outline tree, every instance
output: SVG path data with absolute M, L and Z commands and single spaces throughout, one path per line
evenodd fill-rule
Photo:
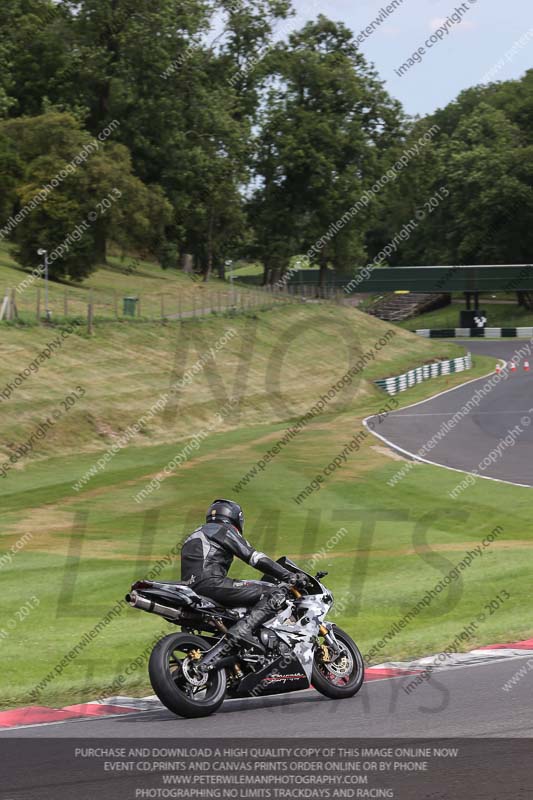
M 249 179 L 250 153 L 249 140 L 257 109 L 261 59 L 272 43 L 273 26 L 289 14 L 290 0 L 71 0 L 6 0 L 0 11 L 0 19 L 9 31 L 6 48 L 0 47 L 0 64 L 7 68 L 0 80 L 0 112 L 11 109 L 12 115 L 36 115 L 50 111 L 66 111 L 77 117 L 94 137 L 115 119 L 121 124 L 113 133 L 113 141 L 125 145 L 131 154 L 134 173 L 146 184 L 161 184 L 175 211 L 158 245 L 192 253 L 208 279 L 214 263 L 246 238 L 244 189 Z
M 123 145 L 114 144 L 98 145 L 72 115 L 55 112 L 40 116 L 6 121 L 0 125 L 0 136 L 11 142 L 24 168 L 16 186 L 18 205 L 13 211 L 23 210 L 22 221 L 16 226 L 12 237 L 17 246 L 17 257 L 24 266 L 34 268 L 42 262 L 36 251 L 45 247 L 51 254 L 51 276 L 84 279 L 105 257 L 106 242 L 110 237 L 123 246 L 154 248 L 163 234 L 164 228 L 170 217 L 171 209 L 160 187 L 146 187 L 132 172 L 130 155 Z
M 268 241 L 278 238 L 277 251 L 307 252 L 320 265 L 321 283 L 325 280 L 328 264 L 339 270 L 348 270 L 365 255 L 364 239 L 373 212 L 348 213 L 369 185 L 382 173 L 385 163 L 384 152 L 397 139 L 401 124 L 400 105 L 391 99 L 355 45 L 351 32 L 342 24 L 333 22 L 322 16 L 290 36 L 288 44 L 277 45 L 270 56 L 269 89 L 261 119 L 256 169 L 263 182 L 255 197 L 258 240 L 263 243 L 263 258 L 268 262 Z M 280 244 L 280 233 L 285 241 L 285 248 Z M 278 228 L 279 218 L 286 221 Z
M 411 122 L 406 129 L 406 134 L 389 150 L 394 160 L 406 153 L 416 153 L 398 174 L 395 180 L 382 189 L 376 200 L 376 211 L 375 220 L 367 235 L 366 240 L 370 263 L 384 247 L 393 243 L 393 251 L 387 260 L 387 265 L 420 265 L 448 263 L 450 222 L 446 216 L 449 193 L 441 143 L 446 137 L 434 127 L 435 119 L 431 117 Z M 429 213 L 427 204 L 435 196 L 438 206 Z
M 406 146 L 435 123 L 439 129 L 437 133 L 386 194 L 382 217 L 385 223 L 374 229 L 371 248 L 376 253 L 421 209 L 426 211 L 425 219 L 418 222 L 416 229 L 399 247 L 392 259 L 392 264 L 405 265 L 480 263 L 504 264 L 529 262 L 533 242 L 530 230 L 533 195 L 532 129 L 533 117 L 533 70 L 520 80 L 473 87 L 463 92 L 449 105 L 414 124 Z M 432 213 L 427 213 L 426 201 L 443 196 Z
M 0 219 L 5 220 L 10 216 L 11 212 L 15 205 L 17 200 L 16 191 L 17 184 L 23 173 L 23 166 L 17 154 L 16 146 L 12 140 L 0 132 Z M 5 234 L 2 230 L 1 237 L 3 240 Z
M 529 69 L 521 79 L 494 84 L 488 87 L 484 100 L 505 113 L 506 117 L 520 129 L 523 142 L 529 145 L 533 144 L 533 69 Z
M 241 64 L 254 59 L 258 51 L 267 43 L 273 20 L 287 13 L 288 0 L 228 0 L 222 3 L 192 0 L 63 0 L 62 5 L 70 11 L 73 34 L 70 45 L 75 74 L 70 86 L 70 107 L 89 107 L 88 128 L 95 135 L 114 118 L 121 122 L 114 138 L 127 146 L 132 155 L 135 172 L 146 183 L 161 183 L 174 208 L 174 217 L 166 232 L 167 239 L 194 255 L 208 279 L 215 260 L 242 236 L 245 222 L 242 189 L 247 180 L 248 142 L 255 107 L 250 80 L 244 88 L 231 79 Z M 217 14 L 222 14 L 223 32 L 210 42 L 209 28 Z
M 48 97 L 53 102 L 63 100 L 61 75 L 68 74 L 70 62 L 67 44 L 68 37 L 69 17 L 63 8 L 50 0 L 4 0 L 0 6 L 0 28 L 2 35 L 0 46 L 0 116 L 39 115 L 43 109 L 43 100 Z
M 414 209 L 424 207 L 425 201 L 442 193 L 443 186 L 447 195 L 417 228 L 416 232 L 402 245 L 395 259 L 398 264 L 502 264 L 529 262 L 532 242 L 530 221 L 533 211 L 533 147 L 525 143 L 520 129 L 507 118 L 504 112 L 484 102 L 479 102 L 470 113 L 458 118 L 455 127 L 439 111 L 439 118 L 448 132 L 435 139 L 396 187 L 399 194 L 388 197 L 387 217 L 393 220 L 397 231 L 403 214 L 404 222 L 414 215 Z M 455 122 L 456 104 L 452 104 L 451 112 Z
M 529 261 L 531 250 L 530 222 L 533 211 L 533 191 L 532 186 L 533 168 L 531 158 L 533 147 L 524 148 L 521 142 L 520 129 L 508 120 L 503 112 L 481 103 L 470 115 L 462 120 L 451 137 L 445 152 L 446 175 L 451 193 L 449 213 L 454 222 L 450 239 L 451 254 L 456 255 L 457 263 L 521 263 Z

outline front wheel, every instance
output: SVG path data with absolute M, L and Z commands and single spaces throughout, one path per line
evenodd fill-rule
M 364 664 L 362 656 L 357 646 L 350 636 L 341 629 L 334 625 L 332 632 L 341 648 L 338 655 L 333 654 L 326 644 L 315 648 L 312 672 L 312 685 L 321 693 L 329 698 L 336 699 L 351 697 L 359 691 L 364 681 Z
M 197 665 L 208 646 L 201 637 L 185 633 L 174 633 L 165 637 L 157 643 L 151 654 L 148 667 L 151 684 L 157 696 L 166 707 L 175 714 L 188 718 L 194 718 L 207 716 L 215 712 L 223 702 L 226 689 L 226 675 L 224 669 L 211 671 L 205 675 L 197 670 Z

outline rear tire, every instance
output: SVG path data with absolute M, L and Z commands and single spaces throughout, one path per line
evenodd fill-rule
M 151 684 L 156 695 L 169 710 L 178 715 L 187 718 L 195 718 L 207 716 L 216 712 L 223 702 L 226 690 L 226 674 L 224 669 L 210 671 L 206 682 L 201 686 L 194 686 L 187 678 L 187 674 L 192 674 L 190 670 L 191 660 L 187 654 L 194 650 L 207 651 L 209 647 L 201 637 L 185 633 L 174 633 L 165 637 L 157 643 L 151 654 L 148 667 Z
M 319 649 L 315 649 L 312 673 L 312 685 L 322 694 L 333 699 L 340 699 L 350 697 L 356 694 L 363 685 L 365 672 L 363 658 L 357 646 L 350 636 L 337 626 L 333 625 L 333 632 L 344 652 L 334 661 L 326 663 L 321 660 Z M 343 665 L 342 658 L 348 658 L 348 670 L 343 674 Z

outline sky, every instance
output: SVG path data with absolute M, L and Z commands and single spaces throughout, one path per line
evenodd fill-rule
M 297 28 L 321 13 L 336 21 L 343 21 L 357 37 L 361 35 L 360 49 L 369 61 L 373 63 L 390 94 L 401 102 L 406 112 L 411 115 L 424 115 L 447 105 L 464 89 L 482 83 L 520 78 L 533 64 L 533 0 L 394 0 L 397 6 L 388 16 L 386 10 L 393 0 L 292 0 L 297 16 L 294 22 Z M 374 20 L 382 22 L 368 35 L 363 32 Z

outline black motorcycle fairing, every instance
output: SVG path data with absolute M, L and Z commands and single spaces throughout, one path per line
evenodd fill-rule
M 223 624 L 227 629 L 237 622 L 241 615 L 238 610 L 221 608 L 208 599 L 197 595 L 196 599 L 187 594 L 180 594 L 151 586 L 152 588 L 132 588 L 132 593 L 126 596 L 127 602 L 133 605 L 137 604 L 134 596 L 150 603 L 148 607 L 141 606 L 142 610 L 160 615 L 172 624 L 182 626 L 183 630 L 207 631 L 220 634 Z M 135 586 L 139 587 L 141 584 L 146 587 L 146 583 L 138 582 Z M 164 613 L 164 608 L 168 609 L 168 615 Z
M 186 584 L 182 583 L 164 583 L 140 581 L 132 585 L 132 590 L 138 591 L 141 595 L 154 600 L 160 600 L 173 608 L 190 607 L 201 609 L 213 609 L 217 608 L 216 604 L 211 600 L 198 594 Z
M 310 684 L 304 669 L 295 655 L 290 660 L 284 655 L 280 655 L 257 671 L 246 674 L 231 691 L 231 697 L 264 696 L 285 693 L 309 688 Z

